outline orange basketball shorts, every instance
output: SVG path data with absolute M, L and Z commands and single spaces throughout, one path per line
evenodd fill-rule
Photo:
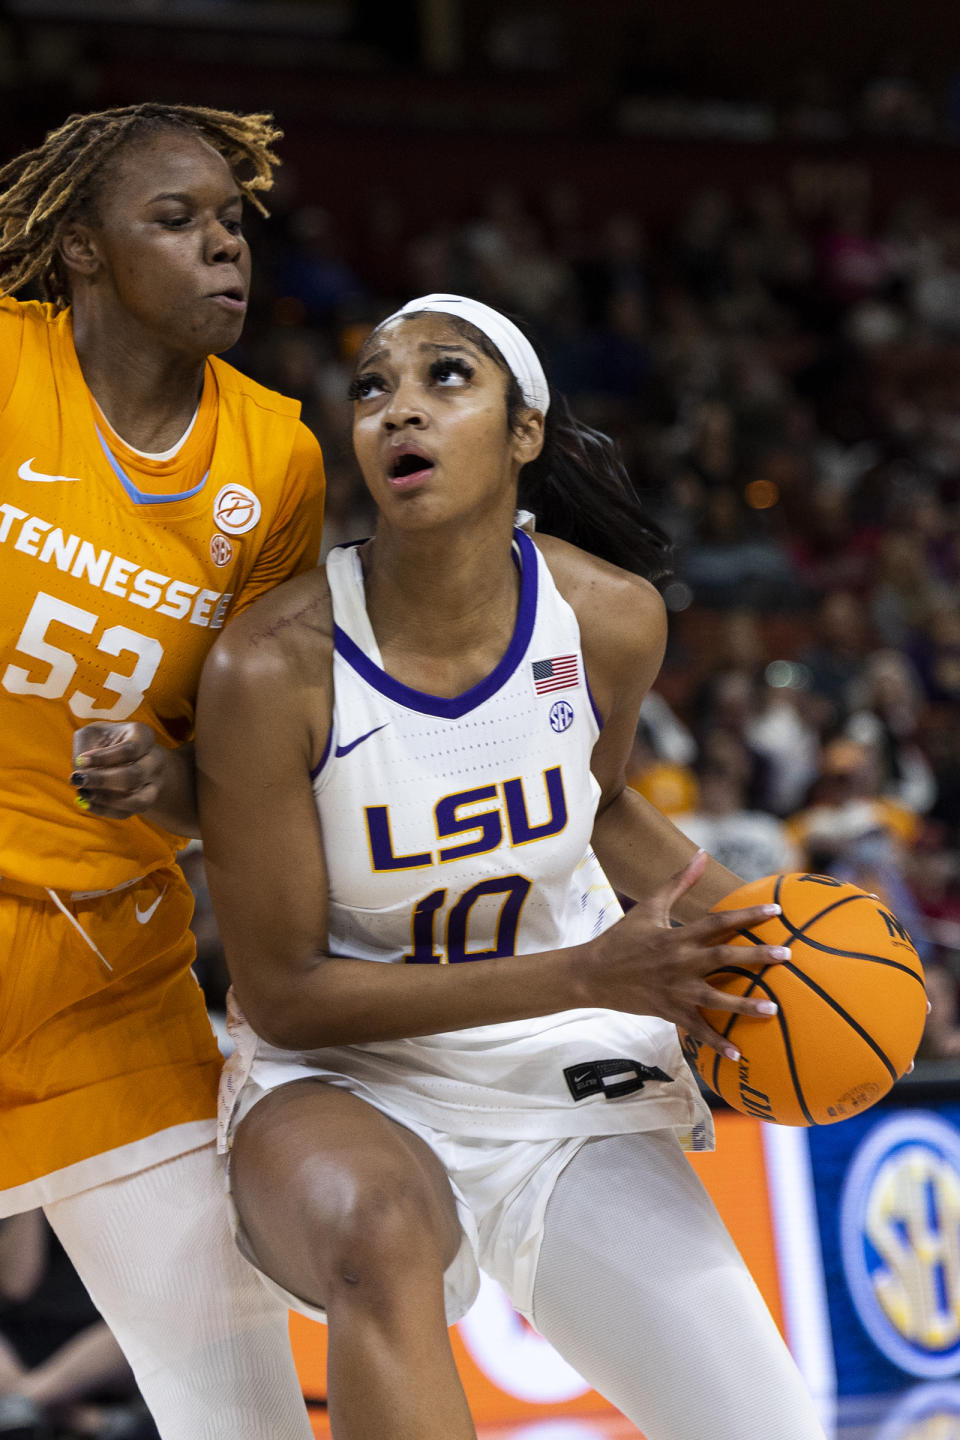
M 203 1144 L 213 1133 L 221 1059 L 200 989 L 190 969 L 195 950 L 189 926 L 194 899 L 178 867 L 160 868 L 123 889 L 93 899 L 58 896 L 75 923 L 43 892 L 0 882 L 0 1215 L 58 1198 Z

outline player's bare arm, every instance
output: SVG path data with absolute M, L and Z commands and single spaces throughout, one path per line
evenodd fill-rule
M 723 1045 L 696 1009 L 708 1002 L 753 1011 L 755 1002 L 718 997 L 703 984 L 702 975 L 722 958 L 722 944 L 737 928 L 761 918 L 751 910 L 708 917 L 679 931 L 669 929 L 669 909 L 701 876 L 698 868 L 670 877 L 650 914 L 639 908 L 597 941 L 570 949 L 489 960 L 482 965 L 406 967 L 333 956 L 327 950 L 327 866 L 310 776 L 326 749 L 332 712 L 332 625 L 319 574 L 291 581 L 256 604 L 223 635 L 207 660 L 201 684 L 197 729 L 198 786 L 208 879 L 237 996 L 250 1023 L 264 1038 L 290 1049 L 367 1042 L 516 1020 L 592 1004 L 662 1017 L 682 1023 L 707 1044 Z
M 627 765 L 642 702 L 660 670 L 666 642 L 666 611 L 658 591 L 647 581 L 552 537 L 536 537 L 562 594 L 578 615 L 587 677 L 604 725 L 593 752 L 592 768 L 602 791 L 593 833 L 593 847 L 615 890 L 636 900 L 647 898 L 666 884 L 691 861 L 697 848 L 664 816 L 627 785 Z M 674 915 L 689 921 L 702 915 L 740 883 L 739 877 L 709 858 L 695 885 L 677 898 Z

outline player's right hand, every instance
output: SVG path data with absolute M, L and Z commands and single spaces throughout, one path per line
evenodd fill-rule
M 670 915 L 677 902 L 702 876 L 708 857 L 699 850 L 686 867 L 675 875 L 649 900 L 639 902 L 618 922 L 582 948 L 580 974 L 590 997 L 585 1003 L 640 1014 L 653 1015 L 671 1021 L 720 1054 L 736 1061 L 740 1053 L 707 1023 L 701 1011 L 705 1008 L 764 1018 L 776 1013 L 776 1005 L 765 998 L 756 999 L 732 996 L 711 987 L 706 977 L 719 967 L 744 961 L 743 947 L 724 944 L 739 932 L 757 925 L 781 912 L 779 905 L 767 904 L 717 913 L 712 911 L 690 923 L 674 926 Z M 791 956 L 786 947 L 758 945 L 750 951 L 751 963 L 781 963 Z
M 152 728 L 140 722 L 95 722 L 76 730 L 73 743 L 73 769 L 69 782 L 78 788 L 77 802 L 81 809 L 99 817 L 121 819 L 141 813 L 155 805 L 161 792 L 164 767 L 170 754 L 159 743 Z

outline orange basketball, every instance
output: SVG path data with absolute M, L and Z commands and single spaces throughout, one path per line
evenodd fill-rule
M 752 1018 L 716 1010 L 703 1010 L 708 1023 L 740 1052 L 740 1061 L 728 1060 L 681 1030 L 683 1049 L 707 1085 L 734 1108 L 767 1121 L 790 1125 L 830 1124 L 860 1113 L 879 1100 L 906 1071 L 918 1047 L 926 1017 L 926 997 L 922 966 L 911 939 L 896 917 L 876 898 L 849 884 L 821 875 L 797 873 L 768 876 L 740 887 L 714 908 L 718 911 L 776 902 L 783 912 L 727 942 L 744 948 L 743 964 L 727 965 L 708 976 L 710 985 L 732 995 L 770 998 L 780 1009 L 774 1017 Z M 790 946 L 792 959 L 778 964 L 752 964 L 749 953 L 757 944 Z

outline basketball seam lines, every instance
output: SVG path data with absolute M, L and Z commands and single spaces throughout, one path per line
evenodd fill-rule
M 803 929 L 819 918 L 859 899 L 871 899 L 865 892 L 858 892 L 853 895 L 844 896 L 831 902 L 818 911 L 805 922 Z
M 723 1038 L 727 1040 L 738 1016 L 734 1011 L 729 1017 L 722 1032 Z M 719 1091 L 718 1083 L 720 1062 L 723 1057 L 719 1053 L 715 1053 L 714 1062 L 714 1089 Z M 758 945 L 762 943 L 748 931 L 736 932 L 754 944 Z M 760 973 L 750 972 L 757 979 L 761 978 L 769 967 L 765 967 Z M 751 994 L 754 987 L 752 982 L 744 993 L 743 999 Z
M 870 901 L 874 898 L 863 891 L 836 900 L 815 913 L 798 929 L 783 912 L 779 917 L 785 928 L 793 938 L 801 939 L 807 944 L 823 953 L 841 955 L 847 958 L 871 961 L 898 969 L 922 985 L 923 981 L 910 966 L 890 958 L 867 953 L 844 950 L 829 946 L 808 936 L 806 930 L 825 915 L 840 907 L 861 899 Z M 779 876 L 775 889 L 775 898 L 779 904 L 783 877 Z M 762 943 L 748 932 L 742 931 L 738 933 L 758 944 Z
M 896 1070 L 884 1052 L 873 1039 L 844 1009 L 838 1002 L 791 962 L 783 962 L 784 967 L 815 992 L 860 1035 L 881 1060 L 895 1082 L 899 1078 Z M 907 974 L 917 978 L 910 968 L 894 961 L 884 961 L 879 957 L 832 949 L 819 944 L 792 926 L 782 914 L 781 919 L 790 932 L 805 943 L 825 952 L 860 959 L 876 960 L 880 963 L 887 963 L 901 969 Z M 764 943 L 748 931 L 737 931 L 739 935 L 757 945 Z M 821 911 L 806 923 L 810 924 L 825 912 Z M 846 897 L 852 901 L 860 896 Z
M 785 917 L 781 916 L 781 920 L 791 937 L 802 940 L 804 944 L 823 953 L 852 959 L 869 961 L 899 969 L 919 983 L 922 983 L 912 967 L 893 959 L 865 952 L 856 952 L 830 946 L 816 940 L 806 933 L 806 927 L 797 930 Z M 817 916 L 812 917 L 806 924 L 811 926 L 824 912 L 818 912 Z
M 781 1032 L 785 1053 L 797 1100 L 803 1114 L 810 1125 L 817 1124 L 809 1110 L 796 1068 L 792 1044 L 790 1039 L 789 1028 L 781 1008 L 778 1008 L 777 1019 Z M 756 984 L 772 1001 L 777 999 L 775 992 L 764 983 L 762 976 L 740 967 L 730 965 L 723 967 L 715 973 L 722 974 L 726 973 L 738 975 L 752 981 L 744 995 L 749 995 Z M 727 1034 L 737 1019 L 743 1019 L 741 1015 L 734 1013 Z
M 719 1068 L 722 1057 L 719 1052 L 715 1052 L 713 1067 L 713 1087 L 719 1094 Z M 728 1038 L 738 1016 L 735 1012 L 730 1014 L 721 1033 L 724 1039 Z M 760 978 L 768 967 L 764 967 L 762 972 L 747 972 L 753 976 L 753 980 L 744 993 L 742 998 L 746 998 L 751 994 L 754 987 L 754 981 Z M 738 932 L 745 938 L 756 944 L 762 943 L 748 932 Z
M 784 967 L 822 999 L 857 1032 L 882 1061 L 894 1081 L 898 1079 L 897 1071 L 883 1050 L 869 1034 L 837 1001 L 801 970 L 789 962 L 784 962 Z
M 820 918 L 827 911 L 821 911 L 812 917 L 799 929 L 783 916 L 779 917 L 790 937 L 801 940 L 807 945 L 823 953 L 856 960 L 865 960 L 898 969 L 919 983 L 924 983 L 910 966 L 891 958 L 862 952 L 855 952 L 828 946 L 807 935 L 806 928 Z M 740 930 L 735 933 L 740 937 L 757 946 L 769 943 L 746 930 Z M 862 897 L 849 897 L 853 899 Z
M 807 934 L 807 929 L 827 914 L 858 899 L 873 900 L 872 896 L 863 891 L 838 899 L 819 910 L 798 929 L 781 910 L 780 919 L 789 936 L 824 954 L 882 964 L 900 971 L 923 985 L 923 981 L 909 965 L 890 958 L 867 953 L 839 949 L 819 942 Z M 786 968 L 830 1006 L 877 1055 L 895 1082 L 898 1077 L 897 1072 L 884 1052 L 865 1029 L 829 994 L 793 964 L 785 961 Z M 803 1114 L 811 1125 L 816 1123 L 809 1111 L 796 1068 L 788 1026 L 781 1008 L 777 1015 L 787 1061 L 797 1100 Z M 772 999 L 777 1000 L 776 993 L 764 983 L 763 977 L 771 967 L 767 966 L 759 973 L 731 965 L 719 968 L 714 974 L 735 974 L 750 981 L 741 998 L 746 998 L 758 987 Z M 716 1053 L 713 1062 L 713 1088 L 722 1095 L 719 1083 L 721 1054 Z M 743 1017 L 734 1011 L 722 1030 L 723 1038 L 728 1039 L 737 1021 Z M 756 946 L 768 943 L 747 930 L 736 931 L 738 936 Z M 774 898 L 779 904 L 785 876 L 779 875 L 775 883 Z
M 806 930 L 826 914 L 845 904 L 861 899 L 872 899 L 864 891 L 855 895 L 845 897 L 817 912 L 798 928 L 783 913 L 778 917 L 791 938 L 802 940 L 806 944 L 822 953 L 835 955 L 856 960 L 865 960 L 895 968 L 922 985 L 923 981 L 909 965 L 891 958 L 864 952 L 856 952 L 829 946 L 809 936 Z M 760 939 L 748 930 L 738 930 L 737 935 L 755 945 L 770 943 Z M 779 881 L 775 893 L 780 895 Z

